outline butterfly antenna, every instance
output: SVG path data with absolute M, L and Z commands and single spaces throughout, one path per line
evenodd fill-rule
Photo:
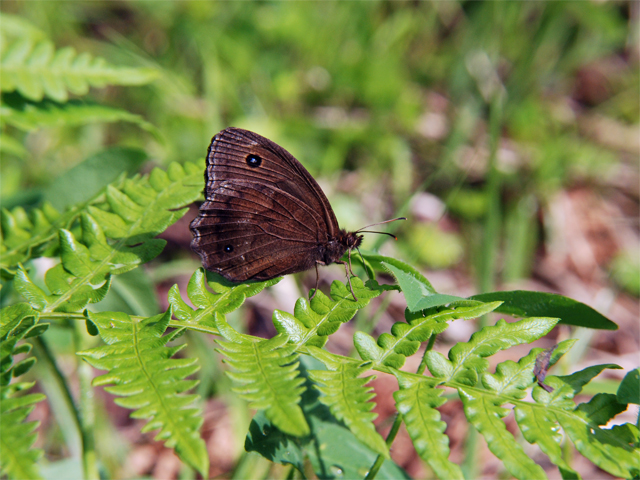
M 366 229 L 367 228 L 374 226 L 388 223 L 400 220 L 406 220 L 406 217 L 398 217 L 396 218 L 379 222 L 365 226 L 353 233 L 357 233 L 362 231 Z M 371 233 L 386 233 L 384 232 L 368 232 Z
M 362 233 L 371 233 L 382 234 L 390 236 L 396 240 L 397 240 L 397 237 L 394 235 L 388 232 L 374 231 L 365 231 L 359 230 L 355 233 L 359 232 Z

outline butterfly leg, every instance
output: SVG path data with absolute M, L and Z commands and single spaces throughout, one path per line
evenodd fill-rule
M 351 249 L 348 249 L 348 259 L 349 271 L 351 275 L 351 276 L 355 276 L 352 270 L 351 255 Z
M 336 261 L 335 263 L 343 264 L 345 267 L 345 271 L 349 287 L 355 301 L 358 301 L 357 297 L 356 297 L 352 287 L 349 272 L 350 267 L 348 263 L 343 261 Z
M 316 283 L 315 287 L 314 292 L 310 298 L 309 300 L 311 301 L 315 296 L 318 290 L 319 282 L 319 281 L 318 262 L 319 263 L 317 260 L 315 264 L 316 276 Z

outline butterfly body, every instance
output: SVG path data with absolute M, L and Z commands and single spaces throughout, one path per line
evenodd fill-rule
M 190 226 L 193 236 L 191 247 L 201 258 L 204 267 L 235 283 L 254 279 L 261 281 L 331 263 L 345 263 L 340 260 L 345 252 L 358 247 L 362 241 L 362 235 L 340 229 L 334 213 L 326 197 L 317 183 L 302 165 L 287 151 L 273 142 L 252 132 L 236 128 L 227 128 L 214 136 L 208 151 L 205 175 L 205 201 Z

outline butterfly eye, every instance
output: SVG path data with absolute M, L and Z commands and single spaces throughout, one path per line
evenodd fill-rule
M 260 156 L 252 154 L 251 154 L 246 157 L 246 163 L 251 167 L 257 167 L 261 165 L 262 160 Z
M 232 245 L 228 245 L 223 248 L 223 250 L 227 253 L 231 253 L 233 251 L 233 247 Z

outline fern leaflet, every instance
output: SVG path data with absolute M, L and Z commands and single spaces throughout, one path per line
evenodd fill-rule
M 301 395 L 304 390 L 304 378 L 300 376 L 298 369 L 299 363 L 294 344 L 287 344 L 287 335 L 280 334 L 268 340 L 238 333 L 230 326 L 219 312 L 215 312 L 215 325 L 226 341 L 218 341 L 222 348 L 217 350 L 226 357 L 226 362 L 235 370 L 226 373 L 237 386 L 233 389 L 243 398 L 250 402 L 251 407 L 265 411 L 265 416 L 283 432 L 299 437 L 310 434 L 309 427 L 300 405 Z
M 35 357 L 28 357 L 14 364 L 13 356 L 23 353 L 28 353 L 32 347 L 27 343 L 17 344 L 21 339 L 41 335 L 47 328 L 48 324 L 37 324 L 38 313 L 27 304 L 19 303 L 0 310 L 0 443 L 2 454 L 0 461 L 0 471 L 12 478 L 40 478 L 36 463 L 42 454 L 41 450 L 31 448 L 36 439 L 35 429 L 39 423 L 35 421 L 23 422 L 37 403 L 46 397 L 41 394 L 31 394 L 19 396 L 17 394 L 28 390 L 35 384 L 30 382 L 11 382 L 11 378 L 17 378 L 27 372 L 35 363 Z
M 449 439 L 444 433 L 447 424 L 441 420 L 440 412 L 435 409 L 447 401 L 441 397 L 444 390 L 433 388 L 435 382 L 430 382 L 424 377 L 420 375 L 412 375 L 404 372 L 394 371 L 400 387 L 394 394 L 398 411 L 403 415 L 403 419 L 414 446 L 421 458 L 427 462 L 439 478 L 460 480 L 464 478 L 460 467 L 448 460 L 449 454 Z
M 88 313 L 90 321 L 97 327 L 101 337 L 107 345 L 83 351 L 77 353 L 95 368 L 110 372 L 94 379 L 93 386 L 106 385 L 105 390 L 120 397 L 115 402 L 121 406 L 135 410 L 131 417 L 148 419 L 143 431 L 160 430 L 155 439 L 165 441 L 168 447 L 174 448 L 179 456 L 206 477 L 208 470 L 208 457 L 205 445 L 198 432 L 202 422 L 201 409 L 191 406 L 199 397 L 194 394 L 183 394 L 197 385 L 197 380 L 185 380 L 189 376 L 196 372 L 199 368 L 194 359 L 177 359 L 171 358 L 186 345 L 167 348 L 166 344 L 181 334 L 181 329 L 171 335 L 163 335 L 171 318 L 171 309 L 163 314 L 147 318 L 133 318 L 122 312 Z
M 280 278 L 267 281 L 245 284 L 232 284 L 219 276 L 200 268 L 194 272 L 187 286 L 187 295 L 195 307 L 195 311 L 182 300 L 177 283 L 170 290 L 168 296 L 174 315 L 179 321 L 172 322 L 172 326 L 183 327 L 212 334 L 219 334 L 215 323 L 214 312 L 224 315 L 238 309 L 244 302 L 246 298 L 256 295 L 265 288 L 279 282 Z M 216 292 L 212 293 L 207 289 L 207 285 Z
M 140 85 L 148 83 L 156 77 L 158 72 L 149 68 L 129 68 L 110 65 L 103 58 L 94 58 L 88 53 L 77 54 L 73 48 L 67 47 L 57 50 L 49 40 L 35 40 L 26 36 L 9 43 L 2 41 L 0 53 L 0 82 L 3 91 L 11 92 L 16 90 L 29 99 L 39 101 L 47 96 L 59 102 L 66 102 L 70 93 L 77 95 L 87 95 L 90 86 L 101 88 L 108 85 Z
M 309 370 L 309 376 L 317 384 L 316 388 L 323 394 L 319 400 L 329 408 L 331 412 L 337 419 L 342 421 L 357 438 L 375 452 L 390 459 L 388 448 L 384 440 L 375 429 L 373 421 L 378 415 L 370 411 L 375 407 L 375 403 L 370 401 L 375 395 L 372 391 L 372 387 L 365 386 L 376 377 L 371 376 L 359 378 L 361 374 L 371 367 L 368 363 L 345 361 L 344 357 L 334 355 L 311 345 L 308 349 L 310 354 L 325 364 L 328 370 Z
M 331 299 L 318 290 L 315 296 L 310 302 L 303 298 L 297 300 L 293 315 L 279 310 L 274 310 L 273 319 L 276 330 L 281 333 L 286 333 L 292 343 L 299 347 L 306 345 L 311 346 L 321 347 L 326 343 L 328 336 L 337 331 L 341 324 L 348 322 L 356 313 L 360 309 L 367 305 L 370 301 L 386 290 L 396 289 L 392 286 L 380 285 L 374 280 L 370 280 L 365 284 L 355 276 L 351 281 L 358 300 L 354 300 L 349 289 L 342 282 L 334 281 L 331 286 Z
M 381 334 L 377 342 L 369 335 L 363 332 L 357 332 L 354 336 L 354 343 L 362 359 L 373 362 L 373 367 L 387 372 L 386 367 L 401 368 L 407 356 L 414 355 L 418 350 L 422 342 L 428 340 L 431 335 L 443 332 L 448 326 L 447 321 L 457 319 L 469 319 L 481 316 L 494 310 L 501 302 L 494 302 L 469 306 L 462 306 L 455 308 L 447 308 L 428 315 L 424 312 L 413 312 L 407 309 L 405 313 L 407 323 L 397 322 L 392 326 L 390 334 L 386 333 Z

